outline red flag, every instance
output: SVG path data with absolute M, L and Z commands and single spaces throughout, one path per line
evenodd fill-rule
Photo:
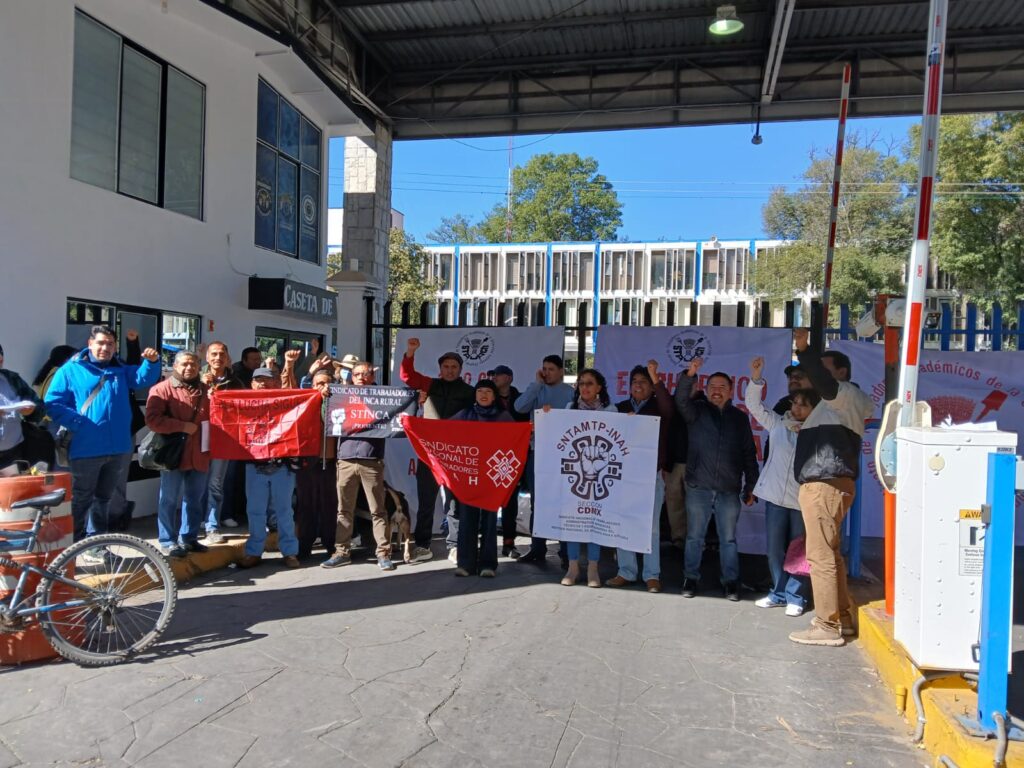
M 505 506 L 523 471 L 529 447 L 531 424 L 523 422 L 485 422 L 437 420 L 403 416 L 404 429 L 417 456 L 429 466 L 438 483 L 450 489 L 461 503 L 494 511 Z
M 211 394 L 210 451 L 212 458 L 238 460 L 261 460 L 319 455 L 323 431 L 321 417 L 322 397 L 317 390 L 287 390 L 218 391 Z

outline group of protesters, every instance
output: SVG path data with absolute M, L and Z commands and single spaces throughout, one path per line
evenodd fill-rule
M 672 542 L 684 550 L 682 596 L 695 597 L 700 586 L 705 537 L 713 516 L 717 533 L 721 584 L 728 600 L 741 599 L 736 528 L 742 506 L 764 500 L 771 590 L 755 604 L 761 608 L 784 607 L 788 616 L 801 616 L 807 603 L 806 584 L 783 567 L 802 536 L 816 615 L 809 628 L 789 635 L 797 643 L 836 646 L 855 632 L 840 543 L 842 522 L 853 500 L 864 421 L 872 412 L 872 401 L 850 381 L 851 365 L 847 356 L 811 345 L 806 329 L 793 333 L 798 362 L 785 368 L 790 390 L 770 411 L 764 405 L 764 359 L 754 358 L 743 399 L 747 412 L 733 404 L 734 382 L 726 372 L 710 373 L 698 387 L 703 360 L 693 358 L 671 394 L 653 359 L 630 370 L 628 398 L 613 404 L 604 375 L 590 367 L 578 372 L 575 388 L 566 383 L 563 359 L 557 355 L 544 356 L 534 380 L 520 393 L 508 365 L 497 365 L 473 387 L 463 379 L 463 358 L 453 351 L 440 355 L 436 377 L 417 369 L 418 338 L 409 338 L 400 366 L 401 381 L 418 392 L 423 418 L 488 422 L 530 421 L 540 412 L 564 408 L 660 417 L 650 553 L 616 550 L 617 574 L 602 583 L 598 570 L 600 547 L 569 540 L 559 545 L 566 587 L 579 583 L 583 559 L 587 586 L 622 588 L 639 583 L 650 592 L 661 592 L 661 511 L 666 508 Z M 331 569 L 350 564 L 358 492 L 363 490 L 371 520 L 377 566 L 383 571 L 394 571 L 384 468 L 385 439 L 355 435 L 322 440 L 320 455 L 239 462 L 209 457 L 205 424 L 210 418 L 211 394 L 218 391 L 312 388 L 323 395 L 321 419 L 326 420 L 330 386 L 340 381 L 362 387 L 376 385 L 376 367 L 350 354 L 340 361 L 314 350 L 299 367 L 301 350 L 287 350 L 282 367 L 250 346 L 233 365 L 227 345 L 217 340 L 206 345 L 204 362 L 195 352 L 178 351 L 169 376 L 161 381 L 160 355 L 153 349 L 138 350 L 138 334 L 131 334 L 138 360 L 124 363 L 117 354 L 117 335 L 110 327 L 93 326 L 86 349 L 56 348 L 32 387 L 0 365 L 0 468 L 33 459 L 27 436 L 48 422 L 64 442 L 73 479 L 74 538 L 110 530 L 109 504 L 124 488 L 134 449 L 133 391 L 148 389 L 144 423 L 155 434 L 180 436 L 183 442 L 176 467 L 161 471 L 157 520 L 160 547 L 169 558 L 183 558 L 224 541 L 222 528 L 236 525 L 224 501 L 234 476 L 243 473 L 249 535 L 239 567 L 251 568 L 261 564 L 269 532 L 276 531 L 282 565 L 297 569 L 318 543 L 329 555 L 319 565 Z M 445 517 L 442 524 L 456 576 L 495 577 L 498 567 L 498 513 L 464 504 L 438 483 L 428 465 L 420 460 L 416 473 L 417 507 L 407 563 L 430 561 L 437 498 L 441 495 Z M 522 563 L 544 564 L 548 556 L 547 540 L 533 536 L 526 554 L 516 550 L 515 493 L 502 514 L 501 555 Z M 748 413 L 769 433 L 764 467 L 759 467 Z M 535 458 L 532 441 L 521 481 L 534 506 Z

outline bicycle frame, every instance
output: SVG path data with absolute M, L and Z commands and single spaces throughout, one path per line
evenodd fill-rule
M 12 565 L 20 570 L 18 581 L 8 604 L 0 604 L 0 613 L 11 618 L 17 618 L 86 605 L 88 601 L 79 599 L 45 606 L 25 606 L 34 596 L 35 593 L 22 597 L 29 574 L 34 574 L 42 578 L 48 578 L 72 587 L 78 592 L 85 588 L 97 595 L 100 591 L 47 569 L 26 563 L 15 563 L 11 561 Z M 46 510 L 38 507 L 32 528 L 27 531 L 7 529 L 0 529 L 0 561 L 5 560 L 3 553 L 16 549 L 32 552 L 35 548 L 39 533 Z

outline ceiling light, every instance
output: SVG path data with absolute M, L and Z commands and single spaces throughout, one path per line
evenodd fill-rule
M 721 36 L 736 34 L 744 28 L 744 23 L 737 18 L 735 5 L 722 5 L 717 8 L 716 15 L 716 20 L 709 25 L 709 33 Z

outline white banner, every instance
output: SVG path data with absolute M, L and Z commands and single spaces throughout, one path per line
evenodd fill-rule
M 921 353 L 918 397 L 929 402 L 932 408 L 933 423 L 938 424 L 949 415 L 954 423 L 997 422 L 999 429 L 1018 433 L 1018 454 L 1024 447 L 1019 439 L 1024 433 L 1024 356 L 1017 352 L 946 352 L 925 349 Z M 874 401 L 876 407 L 874 418 L 880 418 L 884 402 L 884 347 L 880 344 L 855 341 L 838 341 L 829 345 L 850 357 L 853 370 L 852 378 Z M 862 536 L 884 536 L 884 521 L 882 488 L 877 478 L 873 457 L 876 428 L 865 432 L 862 454 L 862 488 L 861 492 Z M 1015 544 L 1024 544 L 1024 494 L 1017 493 Z
M 742 400 L 749 377 L 749 363 L 756 355 L 765 357 L 764 378 L 767 384 L 763 397 L 769 409 L 789 391 L 784 369 L 792 363 L 792 331 L 788 329 L 765 329 L 710 326 L 654 327 L 603 326 L 598 330 L 595 367 L 606 376 L 613 402 L 628 398 L 629 372 L 636 364 L 645 365 L 650 358 L 658 361 L 662 379 L 670 392 L 674 392 L 681 374 L 696 356 L 705 359 L 699 377 L 699 385 L 703 386 L 708 376 L 719 370 L 734 378 L 734 403 L 743 410 Z M 745 553 L 764 553 L 766 548 L 763 502 L 759 502 L 752 507 L 743 507 L 737 527 L 738 549 Z M 763 462 L 763 443 L 768 434 L 751 418 L 751 424 L 759 461 Z
M 559 326 L 490 327 L 419 328 L 398 329 L 393 358 L 392 382 L 400 382 L 399 369 L 409 338 L 418 338 L 422 344 L 416 354 L 417 371 L 432 378 L 438 374 L 437 359 L 444 353 L 454 351 L 463 358 L 463 376 L 467 383 L 474 384 L 487 376 L 487 372 L 499 365 L 506 365 L 514 371 L 513 384 L 521 391 L 533 381 L 544 357 L 552 354 L 563 355 L 565 329 Z
M 540 537 L 565 541 L 591 542 L 636 552 L 650 552 L 655 484 L 658 460 L 659 417 L 633 417 L 618 413 L 558 409 L 535 416 L 535 534 Z

